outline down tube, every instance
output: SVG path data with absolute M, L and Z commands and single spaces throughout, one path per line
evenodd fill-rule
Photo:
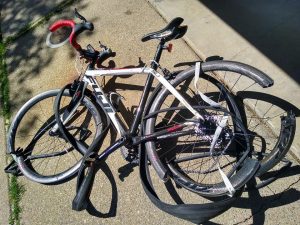
M 108 115 L 117 131 L 121 136 L 124 135 L 125 131 L 124 128 L 119 121 L 119 120 L 116 115 L 116 112 L 114 108 L 111 104 L 109 100 L 107 98 L 101 87 L 99 85 L 97 81 L 93 76 L 89 76 L 85 75 L 83 79 L 86 82 L 92 87 L 98 100 L 100 100 L 103 106 L 105 111 Z

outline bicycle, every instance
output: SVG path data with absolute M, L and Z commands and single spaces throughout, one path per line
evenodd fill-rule
M 73 28 L 68 41 L 79 53 L 80 57 L 88 61 L 87 69 L 71 84 L 66 85 L 63 89 L 45 92 L 29 100 L 19 111 L 10 126 L 8 140 L 8 153 L 12 155 L 20 172 L 33 181 L 45 184 L 58 184 L 72 178 L 78 174 L 77 194 L 73 202 L 73 208 L 77 210 L 85 209 L 93 180 L 96 165 L 120 148 L 125 159 L 133 163 L 139 161 L 138 147 L 143 146 L 146 150 L 150 163 L 163 181 L 171 179 L 181 187 L 206 197 L 233 196 L 235 191 L 239 190 L 256 174 L 261 164 L 256 160 L 251 158 L 251 136 L 243 123 L 238 106 L 233 96 L 223 83 L 208 73 L 216 73 L 224 71 L 238 73 L 251 79 L 263 87 L 274 85 L 272 79 L 262 72 L 248 65 L 236 62 L 219 60 L 199 63 L 189 69 L 176 73 L 172 73 L 158 63 L 164 50 L 171 51 L 173 45 L 165 45 L 171 40 L 181 38 L 187 32 L 187 26 L 182 26 L 183 18 L 175 18 L 162 30 L 145 35 L 141 41 L 158 39 L 159 43 L 150 67 L 125 68 L 117 69 L 102 68 L 96 69 L 96 65 L 101 66 L 104 61 L 116 55 L 110 48 L 100 44 L 101 51 L 96 50 L 89 44 L 85 50 L 76 41 L 76 36 L 86 30 L 93 31 L 94 26 L 75 10 L 75 16 L 83 21 L 78 24 L 71 20 L 58 21 L 49 28 L 51 32 L 65 26 Z M 147 78 L 134 119 L 129 129 L 124 128 L 117 113 L 117 107 L 120 97 L 114 93 L 106 95 L 95 78 L 102 76 L 125 76 L 134 74 L 146 74 Z M 98 155 L 98 152 L 111 124 L 121 137 Z M 23 143 L 28 137 L 16 144 L 18 134 L 24 135 L 35 129 L 29 143 Z M 36 125 L 29 122 L 39 122 L 39 115 L 51 111 L 46 109 L 53 106 L 55 112 L 45 115 L 45 120 Z M 160 83 L 150 95 L 150 91 L 155 77 Z M 284 134 L 286 142 L 291 143 L 292 130 Z M 42 138 L 49 138 L 54 147 L 45 146 Z M 56 162 L 48 161 L 43 168 L 39 168 L 47 158 L 57 158 Z M 41 148 L 47 148 L 43 154 L 33 154 Z M 23 118 L 31 113 L 35 115 L 28 121 Z M 75 162 L 70 160 L 70 153 L 74 156 Z M 205 94 L 199 85 L 206 87 Z M 68 158 L 61 163 L 61 156 Z M 31 127 L 26 127 L 26 123 L 30 123 Z M 54 172 L 45 171 L 54 168 Z M 158 73 L 159 68 L 163 74 Z M 287 149 L 280 157 L 285 155 Z M 270 153 L 275 156 L 275 152 Z

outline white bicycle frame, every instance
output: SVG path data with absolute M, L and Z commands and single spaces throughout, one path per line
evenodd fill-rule
M 104 108 L 118 132 L 121 135 L 125 134 L 125 130 L 116 115 L 116 111 L 104 93 L 102 89 L 95 78 L 103 76 L 121 76 L 137 74 L 146 74 L 144 75 L 151 74 L 167 89 L 198 119 L 205 119 L 196 111 L 192 107 L 182 96 L 164 77 L 164 76 L 159 73 L 153 69 L 149 67 L 140 67 L 142 68 L 120 69 L 110 69 L 90 70 L 86 70 L 85 74 L 83 77 L 83 81 L 88 83 L 94 90 L 97 96 L 101 101 L 104 107 Z

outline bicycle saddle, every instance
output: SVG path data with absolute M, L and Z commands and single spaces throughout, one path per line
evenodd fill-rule
M 186 32 L 188 27 L 186 25 L 182 26 L 179 25 L 183 22 L 183 18 L 179 17 L 176 17 L 163 29 L 159 31 L 154 32 L 144 35 L 141 40 L 143 41 L 141 42 L 145 42 L 152 39 L 164 39 L 165 41 L 169 41 L 173 39 L 177 39 L 183 37 Z

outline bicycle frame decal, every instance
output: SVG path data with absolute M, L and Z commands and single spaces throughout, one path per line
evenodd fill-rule
M 98 84 L 96 80 L 93 77 L 89 76 L 85 76 L 88 80 L 89 85 L 91 85 L 96 94 L 96 96 L 100 98 L 100 99 L 103 104 L 105 111 L 109 113 L 109 112 L 113 112 L 115 111 L 108 100 L 107 99 L 104 94 L 101 88 Z M 85 81 L 87 81 L 86 79 Z
M 111 104 L 109 100 L 107 98 L 101 87 L 99 85 L 97 81 L 94 77 L 85 75 L 83 78 L 83 81 L 87 82 L 93 89 L 96 95 L 96 96 L 101 102 L 104 108 L 114 125 L 117 130 L 118 133 L 122 135 L 125 133 L 124 129 L 121 124 L 120 124 L 118 119 L 116 116 L 116 112 L 114 108 Z

